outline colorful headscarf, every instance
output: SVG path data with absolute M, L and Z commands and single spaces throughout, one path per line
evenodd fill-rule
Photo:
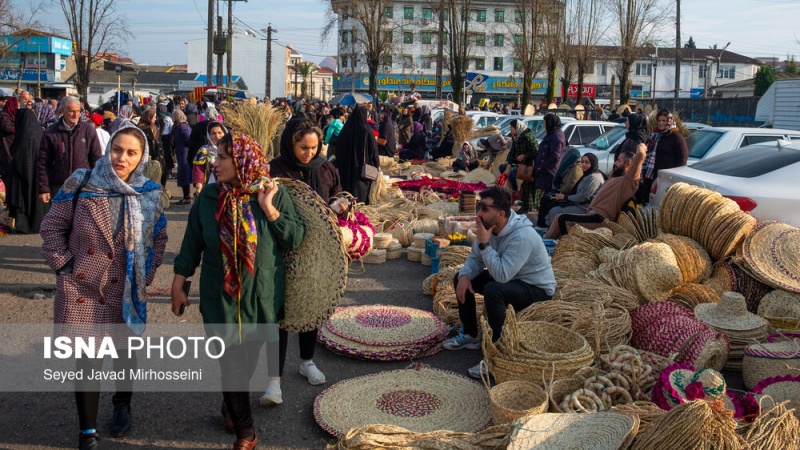
M 161 204 L 161 186 L 145 177 L 143 173 L 149 159 L 149 149 L 143 132 L 128 121 L 109 139 L 104 157 L 99 160 L 93 170 L 87 183 L 80 193 L 80 198 L 97 197 L 122 197 L 124 203 L 123 212 L 123 222 L 126 268 L 125 282 L 122 300 L 122 312 L 124 321 L 135 334 L 139 335 L 144 332 L 146 320 L 146 278 L 152 266 L 154 238 L 166 227 L 166 221 Z M 113 170 L 111 159 L 111 147 L 117 133 L 127 128 L 132 128 L 141 134 L 145 143 L 142 158 L 127 182 L 120 179 Z M 69 178 L 52 202 L 62 202 L 71 201 L 86 173 L 86 169 L 80 169 Z
M 240 267 L 253 275 L 257 242 L 257 230 L 250 203 L 250 196 L 257 194 L 269 180 L 268 163 L 262 148 L 253 138 L 243 133 L 232 132 L 233 145 L 228 150 L 232 158 L 239 183 L 238 187 L 228 183 L 217 183 L 220 193 L 215 217 L 220 224 L 220 246 L 222 254 L 225 290 L 233 299 L 238 299 L 241 291 Z
M 7 112 L 10 116 L 13 124 L 14 120 L 15 122 L 16 112 L 19 108 L 19 104 L 17 98 L 13 96 L 8 98 L 3 108 L 3 111 Z
M 38 122 L 44 127 L 48 126 L 48 125 L 56 120 L 56 116 L 55 112 L 50 104 L 42 102 L 38 102 L 34 104 L 34 111 L 36 115 Z
M 657 119 L 660 116 L 667 116 L 668 120 L 667 126 L 663 130 L 656 128 L 651 134 L 646 142 L 647 148 L 647 152 L 645 160 L 642 167 L 641 176 L 642 180 L 647 179 L 649 180 L 654 178 L 654 174 L 656 150 L 661 137 L 670 133 L 677 128 L 672 114 L 668 110 L 663 110 L 658 113 Z

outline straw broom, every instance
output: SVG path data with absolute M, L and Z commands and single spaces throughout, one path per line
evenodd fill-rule
M 221 105 L 222 113 L 225 118 L 225 125 L 233 130 L 248 134 L 261 145 L 268 160 L 273 159 L 279 147 L 279 142 L 274 139 L 280 136 L 280 132 L 285 125 L 285 116 L 284 112 L 268 104 L 257 106 L 250 103 L 241 103 L 234 105 Z
M 454 141 L 454 145 L 452 155 L 455 157 L 458 153 L 463 142 L 468 141 L 471 137 L 474 126 L 472 119 L 465 115 L 461 115 L 453 120 L 452 127 Z

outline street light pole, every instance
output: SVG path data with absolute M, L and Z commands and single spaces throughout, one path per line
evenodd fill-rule
M 121 107 L 121 79 L 122 67 L 118 65 L 115 68 L 118 78 L 117 100 L 117 113 L 118 115 Z
M 40 44 L 37 44 L 37 97 L 41 98 L 42 97 L 41 86 L 41 61 Z

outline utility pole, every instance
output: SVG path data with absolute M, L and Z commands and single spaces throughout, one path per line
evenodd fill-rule
M 294 100 L 297 101 L 298 99 L 298 94 L 297 90 L 298 86 L 298 81 L 299 63 L 296 61 L 294 65 Z
M 355 93 L 356 73 L 357 62 L 356 57 L 356 29 L 354 25 L 351 31 L 351 48 L 352 52 L 351 57 L 351 93 Z
M 227 87 L 233 87 L 232 78 L 232 68 L 233 64 L 232 59 L 232 51 L 233 29 L 233 17 L 232 10 L 233 0 L 228 0 L 228 36 L 226 48 L 227 54 L 227 82 L 228 80 Z
M 37 97 L 42 97 L 41 86 L 41 59 L 40 44 L 37 44 Z M 21 74 L 20 77 L 21 79 Z
M 680 25 L 681 21 L 680 8 L 681 0 L 676 0 L 676 32 L 675 55 L 675 72 L 674 97 L 675 99 L 679 98 L 680 86 L 680 74 L 681 52 L 681 38 Z M 672 109 L 675 109 L 674 105 Z
M 218 35 L 217 43 L 220 44 L 215 50 L 217 57 L 217 77 L 215 85 L 223 85 L 223 55 L 225 54 L 226 40 L 223 32 L 222 23 L 222 17 L 217 15 L 217 25 Z
M 214 37 L 214 19 L 215 15 L 214 0 L 208 0 L 208 14 L 207 37 L 207 47 L 206 70 L 207 84 L 213 84 L 213 59 L 214 49 L 213 45 Z
M 265 89 L 265 96 L 271 98 L 271 79 L 272 57 L 271 43 L 273 39 L 272 38 L 272 32 L 278 33 L 278 30 L 273 28 L 271 24 L 268 24 L 267 33 L 266 60 L 266 66 Z
M 437 52 L 437 57 L 435 77 L 435 99 L 442 99 L 442 87 L 443 83 L 442 76 L 443 52 L 444 19 L 444 0 L 439 0 L 439 14 Z

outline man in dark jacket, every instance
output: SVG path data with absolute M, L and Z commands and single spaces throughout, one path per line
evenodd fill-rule
M 38 189 L 39 195 L 43 202 L 48 203 L 51 197 L 55 195 L 69 176 L 77 169 L 91 169 L 102 156 L 102 152 L 93 122 L 80 122 L 81 105 L 78 99 L 74 97 L 65 97 L 61 103 L 62 119 L 52 125 L 45 131 L 41 141 L 37 166 Z

